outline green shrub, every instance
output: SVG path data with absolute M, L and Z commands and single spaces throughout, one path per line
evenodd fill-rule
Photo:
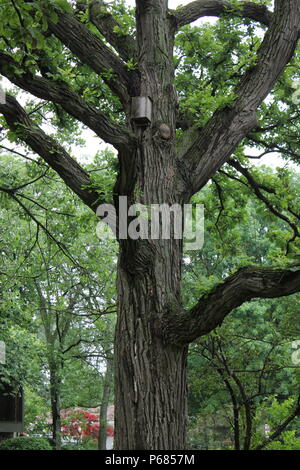
M 89 439 L 85 441 L 80 443 L 73 443 L 63 444 L 61 448 L 63 450 L 98 450 L 98 443 L 96 439 Z
M 89 439 L 84 442 L 80 444 L 79 449 L 80 450 L 98 450 L 98 443 L 96 439 Z
M 73 443 L 68 443 L 70 444 L 62 444 L 61 449 L 62 450 L 78 450 L 78 445 Z
M 295 430 L 292 430 L 288 431 L 284 431 L 280 437 L 280 441 L 274 441 L 269 444 L 266 448 L 266 450 L 290 450 L 295 451 L 300 450 L 300 438 L 296 438 L 296 432 Z
M 2 441 L 0 444 L 0 450 L 52 450 L 48 440 L 42 437 L 27 437 L 23 436 L 21 437 L 12 438 Z

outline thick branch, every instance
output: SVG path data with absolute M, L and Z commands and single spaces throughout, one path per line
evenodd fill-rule
M 163 318 L 163 333 L 166 341 L 178 344 L 187 344 L 204 335 L 212 331 L 218 326 L 220 326 L 225 318 L 233 309 L 238 307 L 247 301 L 257 298 L 274 298 L 291 295 L 300 291 L 300 266 L 295 266 L 288 269 L 254 268 L 245 268 L 240 270 L 228 278 L 221 284 L 216 287 L 210 294 L 203 296 L 195 306 L 190 311 L 184 311 L 171 305 Z
M 101 0 L 91 0 L 89 4 L 89 16 L 91 21 L 98 30 L 120 55 L 126 62 L 136 57 L 137 52 L 136 43 L 133 37 L 128 34 L 120 34 L 114 30 L 121 27 L 114 17 L 109 11 L 105 2 Z
M 101 39 L 90 31 L 84 24 L 77 20 L 75 16 L 69 13 L 62 13 L 57 9 L 58 21 L 55 23 L 51 22 L 50 17 L 46 15 L 48 23 L 49 30 L 84 63 L 86 64 L 97 73 L 102 76 L 103 80 L 108 84 L 111 89 L 120 99 L 124 106 L 128 105 L 131 93 L 134 93 L 134 88 L 137 84 L 136 72 L 129 72 L 124 64 L 114 52 L 105 45 Z
M 27 91 L 39 98 L 56 103 L 61 105 L 64 110 L 87 126 L 97 134 L 104 141 L 113 145 L 119 150 L 129 148 L 134 139 L 125 128 L 112 121 L 103 113 L 95 109 L 87 103 L 64 82 L 60 81 L 51 80 L 44 77 L 34 76 L 29 72 L 22 70 L 16 61 L 6 54 L 0 52 L 0 73 L 6 77 L 14 84 Z
M 99 202 L 99 194 L 94 191 L 86 189 L 83 187 L 91 184 L 90 177 L 80 165 L 52 138 L 46 135 L 30 118 L 14 97 L 6 95 L 6 104 L 0 104 L 0 113 L 3 114 L 10 129 L 15 132 L 17 136 L 30 147 L 47 162 L 50 167 L 56 171 L 70 189 L 76 193 L 82 200 L 86 204 L 95 211 Z
M 173 12 L 175 16 L 178 28 L 190 23 L 204 16 L 219 16 L 229 11 L 231 15 L 248 18 L 258 22 L 266 26 L 270 25 L 272 17 L 272 12 L 269 11 L 265 5 L 260 5 L 250 2 L 240 2 L 239 6 L 232 5 L 232 2 L 225 0 L 197 0 L 190 3 L 179 10 Z
M 236 99 L 232 104 L 221 110 L 217 111 L 202 130 L 187 131 L 185 135 L 183 150 L 179 153 L 178 158 L 188 169 L 192 176 L 190 178 L 191 191 L 196 192 L 203 186 L 228 158 L 242 139 L 255 127 L 257 121 L 256 114 L 257 108 L 266 97 L 273 87 L 282 71 L 293 55 L 298 40 L 300 17 L 300 5 L 298 0 L 277 0 L 273 20 L 260 48 L 257 57 L 257 64 L 249 69 L 245 74 L 241 82 L 235 91 Z

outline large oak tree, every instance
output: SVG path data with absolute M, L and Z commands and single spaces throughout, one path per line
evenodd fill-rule
M 228 161 L 242 175 L 258 197 L 268 206 L 262 186 L 257 183 L 248 170 L 232 157 L 237 147 L 258 126 L 257 111 L 274 86 L 295 53 L 300 29 L 300 5 L 298 0 L 275 0 L 274 11 L 269 11 L 263 3 L 219 0 L 197 0 L 175 10 L 168 9 L 168 0 L 136 0 L 135 27 L 124 31 L 118 14 L 102 0 L 75 2 L 59 0 L 22 1 L 12 0 L 1 13 L 3 25 L 1 33 L 0 72 L 19 88 L 42 100 L 53 103 L 54 108 L 89 127 L 99 137 L 116 148 L 120 168 L 114 190 L 114 201 L 118 209 L 118 195 L 127 196 L 129 204 L 187 204 Z M 119 240 L 118 283 L 118 318 L 115 340 L 115 391 L 116 449 L 184 449 L 186 420 L 186 358 L 189 343 L 215 329 L 233 309 L 253 298 L 269 298 L 289 295 L 300 291 L 300 271 L 296 268 L 268 268 L 254 267 L 240 270 L 226 279 L 188 311 L 181 301 L 182 240 L 172 239 L 168 240 Z M 201 126 L 193 115 L 185 116 L 178 100 L 175 84 L 174 40 L 179 30 L 199 18 L 225 15 L 229 17 L 254 22 L 267 28 L 254 59 L 238 77 L 230 101 L 220 106 Z M 40 156 L 94 213 L 99 205 L 99 189 L 95 190 L 89 175 L 72 157 L 63 145 L 45 133 L 34 113 L 22 107 L 14 96 L 7 94 L 5 103 L 0 104 L 0 110 L 11 133 Z M 58 65 L 63 53 L 67 71 L 74 68 L 88 84 L 90 74 L 99 79 L 99 88 L 104 89 L 100 106 L 84 90 L 84 86 L 74 86 Z M 149 96 L 152 101 L 152 123 L 142 126 L 130 118 L 132 97 Z M 281 214 L 294 231 L 294 237 L 298 236 L 297 226 Z M 106 105 L 105 94 L 113 101 L 113 106 Z

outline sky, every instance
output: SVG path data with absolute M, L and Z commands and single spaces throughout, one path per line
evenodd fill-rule
M 86 145 L 83 147 L 72 146 L 73 156 L 83 162 L 88 161 L 94 156 L 97 151 L 108 148 L 113 149 L 111 146 L 102 141 L 91 131 L 87 129 L 83 129 L 82 136 L 86 141 Z M 271 154 L 262 158 L 258 161 L 254 160 L 253 163 L 262 164 L 274 167 L 278 166 L 282 166 L 286 163 L 276 154 Z M 192 0 L 169 0 L 169 8 L 175 8 L 180 5 L 187 5 Z M 9 80 L 3 79 L 0 84 L 4 89 L 8 90 L 10 86 Z M 209 17 L 194 23 L 205 22 L 214 22 L 215 18 Z M 18 98 L 21 104 L 25 104 L 27 95 L 23 94 L 24 95 Z M 257 155 L 261 152 L 252 149 L 247 153 L 253 155 Z M 126 3 L 133 6 L 135 5 L 135 0 L 126 0 Z M 47 133 L 47 130 L 44 125 L 44 129 Z M 10 144 L 5 143 L 8 147 Z

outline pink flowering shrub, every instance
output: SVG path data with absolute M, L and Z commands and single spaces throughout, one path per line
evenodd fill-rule
M 69 414 L 62 420 L 62 424 L 61 431 L 63 435 L 72 437 L 76 439 L 97 439 L 99 432 L 99 417 L 95 414 L 89 413 L 82 410 L 77 410 Z M 114 429 L 111 427 L 106 427 L 106 436 L 114 436 Z

